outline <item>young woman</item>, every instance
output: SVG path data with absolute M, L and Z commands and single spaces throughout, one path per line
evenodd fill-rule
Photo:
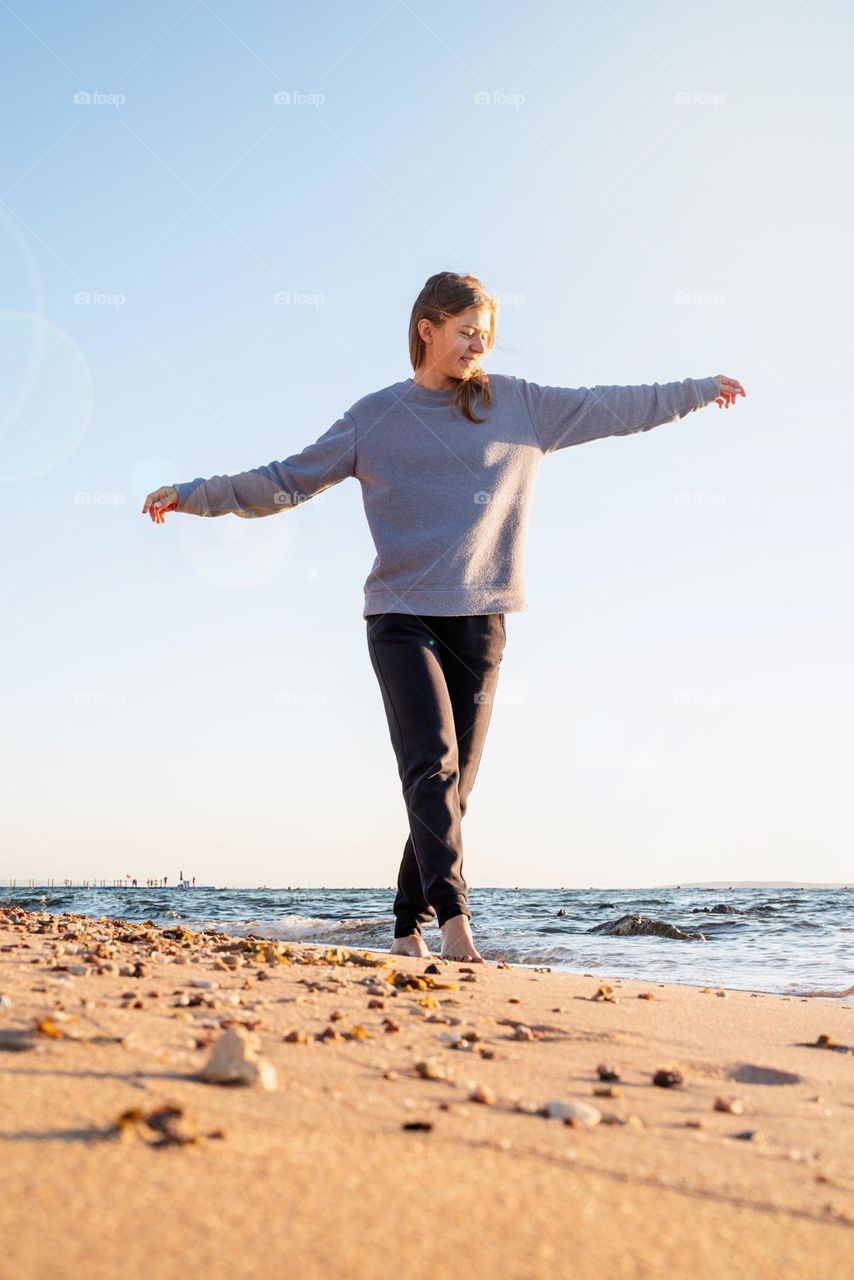
M 471 934 L 460 827 L 482 755 L 506 639 L 505 613 L 526 610 L 524 555 L 530 505 L 537 468 L 546 454 L 601 437 L 645 431 L 712 403 L 728 408 L 746 393 L 738 381 L 721 375 L 661 384 L 570 389 L 540 385 L 505 374 L 486 375 L 481 360 L 494 346 L 497 303 L 476 277 L 445 272 L 430 277 L 415 302 L 408 331 L 413 376 L 362 397 L 316 442 L 289 458 L 244 472 L 165 486 L 148 495 L 142 510 L 159 524 L 170 510 L 202 516 L 262 517 L 286 510 L 350 476 L 358 479 L 377 555 L 364 587 L 368 652 L 379 684 L 410 824 L 398 877 L 392 953 L 428 956 L 420 928 L 435 915 L 443 935 L 443 958 L 482 961 Z

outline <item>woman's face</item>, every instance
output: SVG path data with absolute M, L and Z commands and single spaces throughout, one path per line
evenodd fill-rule
M 467 378 L 478 368 L 487 349 L 490 329 L 491 313 L 488 307 L 474 307 L 458 315 L 453 316 L 440 326 L 423 319 L 419 325 L 419 331 L 425 344 L 425 358 L 422 367 L 451 379 Z

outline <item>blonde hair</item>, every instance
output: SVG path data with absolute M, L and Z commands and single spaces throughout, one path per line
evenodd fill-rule
M 423 318 L 439 325 L 473 307 L 490 309 L 490 323 L 487 351 L 494 346 L 497 300 L 488 294 L 483 284 L 476 276 L 442 272 L 429 277 L 416 300 L 412 310 L 409 329 L 409 349 L 413 370 L 417 371 L 426 357 L 426 346 L 418 330 L 419 323 Z M 465 417 L 476 424 L 486 420 L 475 416 L 474 403 L 482 401 L 483 407 L 488 409 L 492 403 L 492 393 L 487 375 L 479 366 L 468 378 L 460 379 L 452 391 L 450 404 L 458 407 Z

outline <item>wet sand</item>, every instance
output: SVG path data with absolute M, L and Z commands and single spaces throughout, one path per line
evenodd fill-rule
M 292 1274 L 305 1278 L 443 1275 L 519 1280 L 547 1277 L 837 1278 L 851 1275 L 854 1255 L 854 1000 L 828 1001 L 719 990 L 710 971 L 708 988 L 392 956 L 385 953 L 247 939 L 0 907 L 0 1224 L 3 1280 L 62 1277 L 237 1280 Z M 217 1042 L 227 1036 L 255 1082 L 222 1084 L 200 1078 Z

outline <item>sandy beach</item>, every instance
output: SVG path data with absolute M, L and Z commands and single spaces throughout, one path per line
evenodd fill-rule
M 435 1276 L 451 1268 L 464 1276 L 533 1277 L 842 1277 L 853 1274 L 854 1241 L 854 1000 L 810 1000 L 719 989 L 668 985 L 504 966 L 413 959 L 372 952 L 230 937 L 226 934 L 2 908 L 0 914 L 1 1274 L 5 1280 L 45 1277 L 259 1277 L 284 1273 L 306 1277 Z

